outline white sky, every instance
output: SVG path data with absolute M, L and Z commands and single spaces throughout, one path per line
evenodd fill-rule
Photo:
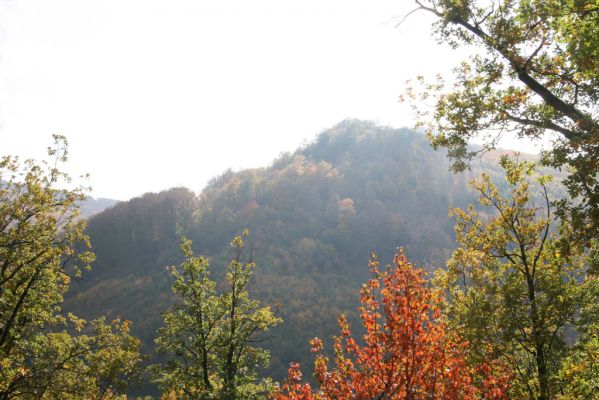
M 264 166 L 284 151 L 291 151 L 323 130 L 347 118 L 359 118 L 397 127 L 414 125 L 408 107 L 397 102 L 406 80 L 421 75 L 433 77 L 440 72 L 447 74 L 461 57 L 446 46 L 437 45 L 430 35 L 430 18 L 424 14 L 414 16 L 397 29 L 393 17 L 401 16 L 412 7 L 412 0 L 102 0 L 0 0 L 0 153 L 42 158 L 54 132 L 66 135 L 70 143 L 69 171 L 73 174 L 90 173 L 94 196 L 125 199 L 150 191 L 156 191 L 182 185 L 198 192 L 209 179 L 231 167 L 235 169 Z M 527 150 L 523 144 L 511 143 L 518 150 Z

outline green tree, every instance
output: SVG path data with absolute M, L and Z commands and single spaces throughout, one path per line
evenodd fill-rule
M 593 398 L 599 391 L 599 267 L 599 240 L 593 240 L 589 251 L 587 264 L 589 268 L 584 295 L 588 297 L 583 301 L 583 306 L 580 310 L 578 321 L 578 332 L 580 336 L 562 364 L 559 374 L 560 381 L 564 388 L 563 393 L 557 397 L 561 400 L 572 399 L 580 400 Z
M 565 340 L 574 338 L 577 327 L 587 326 L 583 311 L 597 302 L 597 280 L 588 273 L 588 255 L 578 246 L 571 246 L 568 239 L 572 234 L 570 226 L 566 224 L 553 228 L 550 202 L 546 186 L 550 179 L 546 176 L 535 176 L 533 163 L 519 162 L 503 157 L 501 162 L 506 172 L 509 195 L 503 198 L 498 187 L 486 175 L 472 184 L 479 196 L 479 208 L 455 209 L 457 239 L 459 246 L 448 262 L 446 271 L 439 272 L 438 281 L 449 294 L 448 315 L 454 326 L 473 346 L 472 359 L 488 357 L 488 349 L 492 349 L 495 357 L 514 368 L 513 397 L 543 400 L 554 399 L 566 389 L 560 376 L 565 360 L 574 350 Z M 577 371 L 577 377 L 592 373 L 598 378 L 596 370 Z M 531 184 L 539 188 L 540 195 L 534 198 L 531 192 Z
M 55 147 L 49 149 L 49 155 L 55 158 L 52 164 L 27 160 L 22 164 L 17 157 L 6 156 L 0 159 L 0 399 L 25 398 L 65 398 L 77 392 L 82 382 L 87 382 L 86 394 L 102 392 L 117 394 L 124 386 L 122 379 L 130 373 L 139 360 L 138 343 L 126 333 L 126 325 L 118 324 L 111 328 L 99 321 L 93 322 L 95 332 L 91 336 L 71 333 L 76 329 L 84 327 L 84 322 L 73 316 L 65 316 L 61 311 L 60 304 L 72 278 L 80 275 L 82 270 L 87 269 L 94 258 L 87 236 L 83 232 L 85 224 L 78 216 L 77 203 L 85 198 L 86 188 L 61 189 L 69 184 L 69 177 L 58 169 L 59 164 L 67 161 L 67 140 L 61 136 L 54 136 Z M 117 350 L 124 350 L 129 358 L 133 351 L 135 361 L 123 360 L 120 368 L 116 359 L 103 356 L 119 354 Z M 90 374 L 94 374 L 97 385 L 91 383 Z M 104 352 L 110 347 L 111 354 Z
M 578 400 L 591 399 L 596 396 L 599 390 L 599 327 L 596 322 L 590 329 L 584 331 L 577 344 L 563 362 L 558 377 L 564 389 L 555 397 L 561 400 Z
M 18 397 L 41 399 L 101 399 L 126 398 L 125 394 L 131 382 L 136 382 L 141 378 L 138 366 L 140 359 L 139 349 L 141 341 L 129 334 L 129 322 L 116 320 L 108 324 L 101 318 L 88 323 L 71 315 L 69 317 L 72 327 L 77 331 L 85 329 L 90 331 L 86 334 L 73 334 L 66 331 L 61 331 L 39 334 L 30 339 L 30 346 L 35 349 L 34 356 L 29 358 L 27 365 L 29 377 L 22 385 Z
M 468 146 L 468 140 L 482 136 L 485 140 L 484 150 L 494 147 L 498 139 L 506 132 L 511 132 L 520 137 L 538 139 L 551 132 L 554 138 L 551 149 L 546 152 L 544 162 L 551 166 L 568 168 L 569 174 L 564 182 L 575 202 L 562 201 L 559 211 L 576 222 L 578 232 L 585 240 L 599 235 L 599 181 L 597 172 L 599 163 L 599 109 L 596 104 L 599 96 L 599 3 L 595 0 L 415 0 L 416 9 L 431 13 L 438 18 L 433 29 L 440 41 L 448 43 L 453 47 L 475 45 L 479 51 L 455 69 L 455 81 L 450 88 L 441 81 L 429 84 L 416 91 L 408 90 L 408 95 L 418 102 L 424 98 L 436 98 L 436 104 L 430 112 L 416 104 L 421 126 L 426 126 L 433 146 L 447 148 L 457 170 L 461 170 L 475 153 Z
M 247 290 L 255 263 L 242 261 L 246 230 L 243 235 L 235 238 L 230 244 L 234 249 L 234 256 L 228 267 L 226 275 L 226 288 L 221 294 L 217 294 L 215 282 L 210 279 L 207 258 L 193 256 L 191 241 L 184 238 L 181 246 L 185 259 L 179 268 L 172 267 L 171 271 L 174 278 L 173 290 L 181 301 L 164 314 L 164 326 L 159 329 L 156 341 L 158 350 L 167 353 L 167 362 L 156 369 L 156 381 L 165 391 L 167 395 L 173 395 L 178 398 L 201 399 L 249 399 L 265 397 L 270 385 L 268 380 L 257 380 L 257 366 L 268 364 L 269 352 L 251 344 L 265 339 L 257 336 L 281 322 L 268 307 L 261 307 L 259 302 L 250 298 Z

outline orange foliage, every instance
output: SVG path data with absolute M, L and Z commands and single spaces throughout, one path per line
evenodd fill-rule
M 363 337 L 363 344 L 358 344 L 351 336 L 350 329 L 344 316 L 339 317 L 341 335 L 334 340 L 334 368 L 329 370 L 327 357 L 322 354 L 322 341 L 316 338 L 311 341 L 312 351 L 317 354 L 313 372 L 320 388 L 316 392 L 307 384 L 302 384 L 299 364 L 291 364 L 288 376 L 280 391 L 273 395 L 274 400 L 339 400 L 362 399 L 414 400 L 435 399 L 459 400 L 482 399 L 497 400 L 506 399 L 507 376 L 498 365 L 488 364 L 472 367 L 465 362 L 468 346 L 451 333 L 441 318 L 440 304 L 442 300 L 441 293 L 428 287 L 424 270 L 414 268 L 400 251 L 395 257 L 394 265 L 381 272 L 375 255 L 371 259 L 370 266 L 373 277 L 362 288 L 360 313 L 366 333 Z

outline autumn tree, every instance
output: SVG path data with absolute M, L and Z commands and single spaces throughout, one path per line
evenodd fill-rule
M 48 151 L 54 159 L 52 163 L 27 160 L 22 163 L 17 157 L 6 156 L 0 159 L 0 399 L 25 398 L 64 398 L 83 393 L 90 398 L 102 398 L 104 394 L 118 395 L 126 385 L 127 377 L 132 374 L 139 360 L 139 342 L 128 334 L 127 323 L 120 323 L 110 326 L 99 320 L 92 323 L 92 332 L 83 331 L 85 322 L 72 315 L 63 315 L 60 306 L 72 278 L 80 275 L 82 270 L 88 268 L 94 257 L 87 237 L 84 233 L 84 221 L 78 218 L 78 202 L 85 198 L 86 189 L 82 186 L 71 190 L 62 188 L 70 182 L 69 177 L 58 168 L 67 158 L 67 142 L 63 136 L 55 136 L 55 146 Z
M 269 351 L 253 345 L 266 338 L 258 336 L 281 322 L 268 307 L 262 307 L 259 302 L 249 297 L 248 288 L 255 264 L 251 260 L 243 261 L 244 238 L 248 235 L 246 231 L 236 238 L 230 243 L 234 250 L 234 256 L 227 269 L 226 275 L 227 289 L 218 295 L 215 282 L 210 279 L 208 260 L 203 257 L 195 257 L 191 248 L 191 241 L 184 239 L 181 247 L 186 260 L 177 268 L 172 268 L 171 272 L 174 279 L 173 291 L 181 300 L 164 314 L 164 326 L 159 329 L 156 341 L 158 350 L 166 353 L 167 362 L 155 368 L 156 380 L 166 393 L 177 398 L 198 399 L 221 399 L 228 400 L 261 398 L 268 392 L 270 384 L 267 379 L 259 380 L 257 374 L 258 365 L 268 365 Z
M 457 170 L 461 170 L 475 153 L 468 145 L 470 139 L 481 136 L 485 141 L 483 150 L 493 148 L 503 134 L 513 132 L 519 137 L 537 140 L 550 134 L 553 139 L 551 149 L 545 153 L 544 163 L 568 170 L 568 175 L 564 182 L 573 201 L 561 201 L 559 212 L 569 217 L 576 224 L 578 236 L 585 240 L 599 235 L 599 129 L 597 100 L 599 96 L 599 5 L 596 0 L 415 0 L 416 7 L 412 12 L 421 11 L 430 13 L 438 19 L 432 27 L 438 39 L 454 47 L 477 46 L 475 54 L 455 68 L 455 80 L 451 87 L 442 82 L 424 83 L 419 89 L 409 88 L 408 94 L 413 100 L 419 115 L 420 125 L 426 127 L 433 146 L 447 148 Z M 437 99 L 432 111 L 424 109 L 422 99 Z
M 550 177 L 535 174 L 534 163 L 514 161 L 504 156 L 501 163 L 506 172 L 508 195 L 501 195 L 498 186 L 485 175 L 471 184 L 479 196 L 478 207 L 472 206 L 465 210 L 456 209 L 452 212 L 456 219 L 456 235 L 459 246 L 448 262 L 446 271 L 439 272 L 438 282 L 449 294 L 448 315 L 453 327 L 462 333 L 471 344 L 471 360 L 489 359 L 488 347 L 494 350 L 491 357 L 512 366 L 514 373 L 511 393 L 514 398 L 537 400 L 554 399 L 566 391 L 562 374 L 566 357 L 577 357 L 572 351 L 580 346 L 569 346 L 567 340 L 580 334 L 595 347 L 597 312 L 591 310 L 599 298 L 596 275 L 588 274 L 589 261 L 588 254 L 568 240 L 572 233 L 570 224 L 552 227 L 553 217 L 547 187 Z M 597 379 L 597 369 L 580 365 L 579 371 L 571 370 L 571 379 L 591 374 Z M 539 192 L 535 197 L 533 187 Z
M 442 293 L 429 287 L 424 271 L 413 267 L 400 251 L 395 257 L 393 266 L 381 271 L 375 255 L 371 258 L 370 266 L 373 277 L 362 287 L 360 295 L 361 302 L 360 315 L 366 332 L 361 341 L 354 339 L 344 315 L 338 319 L 342 334 L 334 340 L 334 368 L 329 368 L 328 358 L 322 354 L 322 341 L 316 338 L 311 341 L 313 352 L 317 353 L 314 370 L 314 374 L 318 384 L 318 390 L 314 390 L 307 384 L 302 384 L 299 364 L 291 364 L 287 380 L 273 397 L 277 400 L 380 399 L 398 400 L 450 399 L 503 399 L 507 385 L 506 377 L 500 364 L 483 363 L 473 368 L 466 363 L 468 344 L 449 331 L 441 313 Z

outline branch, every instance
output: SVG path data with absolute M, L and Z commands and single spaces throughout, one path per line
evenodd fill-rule
M 564 135 L 568 140 L 572 141 L 578 139 L 576 138 L 577 134 L 575 132 L 563 127 L 556 124 L 550 121 L 540 121 L 517 117 L 510 114 L 504 111 L 506 117 L 511 121 L 516 122 L 520 124 L 526 125 L 533 126 L 544 129 L 549 129 L 560 133 Z
M 495 43 L 492 37 L 478 26 L 472 24 L 463 18 L 457 12 L 448 17 L 434 8 L 424 6 L 420 0 L 415 0 L 419 8 L 430 12 L 440 18 L 445 18 L 448 22 L 461 26 L 482 40 L 485 45 L 499 53 L 508 62 L 520 81 L 543 99 L 545 103 L 567 117 L 574 122 L 583 130 L 589 133 L 596 132 L 599 128 L 590 116 L 579 110 L 575 107 L 565 102 L 529 74 L 526 64 L 522 65 L 520 60 L 509 52 L 506 48 Z M 575 132 L 574 136 L 578 136 Z M 567 139 L 572 141 L 572 138 Z
M 534 258 L 533 263 L 533 275 L 535 274 L 538 261 L 543 253 L 546 241 L 547 240 L 550 228 L 550 221 L 551 215 L 550 202 L 548 192 L 546 186 L 542 184 L 543 191 L 543 195 L 546 203 L 547 211 L 547 223 L 546 223 L 540 245 L 537 253 Z
M 401 18 L 401 19 L 395 26 L 395 28 L 397 28 L 405 22 L 410 16 L 416 12 L 421 10 L 422 9 L 421 7 L 417 7 L 409 12 Z

